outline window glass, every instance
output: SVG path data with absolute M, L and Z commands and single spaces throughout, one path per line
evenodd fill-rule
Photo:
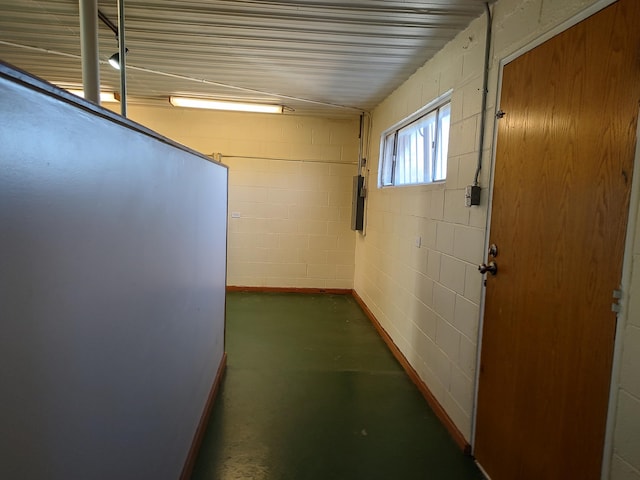
M 384 133 L 381 140 L 380 181 L 380 186 L 405 185 L 429 183 L 446 179 L 446 166 L 450 125 L 450 102 L 440 104 L 432 110 L 416 119 L 401 124 L 393 130 Z
M 395 132 L 384 137 L 383 157 L 382 170 L 382 177 L 383 181 L 383 185 L 393 185 L 393 171 L 395 144 Z

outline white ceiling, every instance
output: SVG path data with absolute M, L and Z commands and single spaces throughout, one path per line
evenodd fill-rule
M 178 94 L 233 100 L 255 101 L 285 105 L 297 113 L 335 116 L 358 115 L 361 110 L 371 110 L 474 19 L 485 12 L 484 0 L 429 0 L 425 1 L 383 0 L 125 0 L 125 37 L 129 53 L 127 57 L 127 96 L 129 103 L 168 103 L 168 96 Z M 79 0 L 0 0 L 0 59 L 54 83 L 66 86 L 81 86 Z M 104 90 L 119 91 L 119 73 L 105 62 L 118 49 L 116 37 L 103 22 L 99 22 L 100 78 Z M 117 0 L 99 0 L 98 8 L 117 26 Z

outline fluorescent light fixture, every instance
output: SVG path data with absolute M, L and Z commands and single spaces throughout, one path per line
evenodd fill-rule
M 117 102 L 120 101 L 116 98 L 115 93 L 111 92 L 105 92 L 101 91 L 100 94 L 100 101 L 103 102 Z M 84 91 L 82 90 L 68 89 L 69 92 L 80 97 L 84 98 Z
M 283 113 L 283 106 L 279 105 L 258 104 L 211 100 L 196 98 L 176 96 L 170 96 L 170 103 L 175 106 L 182 107 L 221 110 L 249 112 L 264 113 Z

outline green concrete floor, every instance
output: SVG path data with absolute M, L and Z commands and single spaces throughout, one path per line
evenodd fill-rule
M 265 293 L 229 293 L 227 297 L 227 369 L 192 476 L 193 480 L 346 480 L 479 479 L 483 477 L 470 458 L 463 455 L 389 351 L 354 299 L 349 296 Z

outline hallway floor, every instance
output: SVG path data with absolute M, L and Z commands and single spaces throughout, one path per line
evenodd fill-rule
M 390 352 L 353 298 L 349 296 L 266 293 L 228 293 L 227 298 L 227 369 L 192 476 L 193 480 L 374 480 L 379 479 L 402 480 L 483 479 L 472 460 L 460 451 Z

